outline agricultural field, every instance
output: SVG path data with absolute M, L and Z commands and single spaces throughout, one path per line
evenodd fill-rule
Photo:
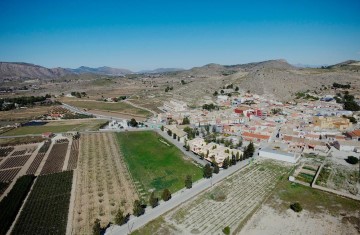
M 160 218 L 148 224 L 144 227 L 133 233 L 134 235 L 153 234 L 221 234 L 224 227 L 229 226 L 231 231 L 235 233 L 240 231 L 241 228 L 246 221 L 270 194 L 275 187 L 278 181 L 286 175 L 289 171 L 290 167 L 283 165 L 279 165 L 270 161 L 261 161 L 263 162 L 253 164 L 239 171 L 203 193 Z
M 72 170 L 77 168 L 78 157 L 79 153 L 79 139 L 76 139 L 72 141 L 71 149 L 68 163 L 67 170 Z
M 36 156 L 35 157 L 27 170 L 26 174 L 35 174 L 42 161 L 45 156 L 46 153 L 51 145 L 51 140 L 47 140 L 49 141 L 44 142 L 43 146 L 40 148 Z
M 50 152 L 42 169 L 41 174 L 41 175 L 54 173 L 61 172 L 63 167 L 68 147 L 69 143 L 67 139 L 66 138 L 66 142 L 56 143 L 55 143 L 50 151 Z
M 139 192 L 143 198 L 147 200 L 149 193 L 149 191 L 154 190 L 159 193 L 164 189 L 167 188 L 173 193 L 183 188 L 186 175 L 191 175 L 194 182 L 202 177 L 202 169 L 197 166 L 190 160 L 186 160 L 182 152 L 175 146 L 171 144 L 165 144 L 160 141 L 161 136 L 152 131 L 145 131 L 143 132 L 130 132 L 118 133 L 117 136 L 121 151 L 123 154 L 126 162 Z
M 71 131 L 79 131 L 94 130 L 98 130 L 105 122 L 106 124 L 106 120 L 90 119 L 83 119 L 79 120 L 75 120 L 57 121 L 52 121 L 44 125 L 40 126 L 26 126 L 13 129 L 1 135 L 6 136 L 26 135 L 29 134 L 41 134 L 45 132 L 52 132 L 57 133 Z
M 11 234 L 25 234 L 29 235 L 46 234 L 65 234 L 66 230 L 69 207 L 73 175 L 73 171 L 67 171 L 65 172 L 58 173 L 37 177 L 37 178 L 28 198 L 13 229 Z
M 265 234 L 273 235 L 284 234 L 309 234 L 313 235 L 322 234 L 358 234 L 359 224 L 358 225 L 360 202 L 342 197 L 303 185 L 289 182 L 285 176 L 275 188 L 274 192 L 266 201 L 251 219 L 249 220 L 240 233 L 244 235 Z M 303 209 L 301 212 L 297 213 L 288 208 L 293 202 L 299 202 Z
M 8 111 L 1 111 L 0 114 L 0 123 L 8 123 L 23 122 L 30 121 L 30 120 L 38 118 L 38 117 L 48 113 L 50 109 L 54 107 L 55 106 L 39 106 L 37 107 L 21 109 L 16 109 Z
M 142 117 L 147 117 L 152 115 L 149 111 L 138 108 L 124 102 L 107 102 L 91 100 L 82 100 L 65 98 L 61 101 L 69 105 L 89 110 L 91 113 L 91 110 L 106 111 L 114 112 L 114 113 L 118 112 L 119 113 L 137 116 Z
M 93 134 L 82 134 L 80 140 L 80 150 L 77 168 L 78 173 L 77 178 L 75 202 L 72 227 L 72 234 L 91 234 L 95 219 L 100 219 L 102 226 L 106 226 L 110 222 L 114 222 L 115 215 L 120 208 L 126 213 L 132 213 L 133 203 L 138 197 L 135 187 L 132 182 L 130 174 L 127 169 L 122 156 L 120 152 L 116 137 L 113 133 L 95 133 Z
M 37 143 L 41 142 L 45 140 L 42 136 L 29 136 L 25 137 L 21 137 L 5 138 L 0 139 L 0 146 L 10 146 L 12 147 L 16 145 L 29 144 L 33 143 Z
M 23 176 L 18 179 L 15 184 L 11 190 L 3 199 L 0 203 L 0 219 L 1 223 L 0 230 L 0 234 L 6 234 L 6 233 L 12 224 L 25 198 L 28 193 L 35 178 L 33 175 L 26 175 L 28 176 Z

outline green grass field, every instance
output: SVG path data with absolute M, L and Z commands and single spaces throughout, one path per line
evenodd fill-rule
M 149 111 L 137 108 L 129 104 L 122 102 L 112 103 L 108 102 L 94 101 L 85 101 L 69 99 L 68 100 L 64 100 L 63 102 L 70 105 L 91 110 L 93 109 L 100 110 L 118 112 L 129 114 L 142 116 L 144 117 L 151 116 L 151 114 Z
M 12 136 L 32 134 L 41 134 L 45 132 L 52 132 L 57 133 L 61 132 L 74 131 L 97 130 L 98 130 L 100 126 L 106 122 L 106 120 L 84 120 L 79 122 L 75 122 L 72 120 L 68 120 L 70 121 L 49 122 L 49 123 L 42 126 L 28 126 L 16 128 L 2 134 L 0 135 L 3 136 Z
M 196 166 L 189 160 L 185 160 L 181 151 L 175 146 L 171 144 L 168 146 L 159 141 L 160 136 L 156 132 L 148 131 L 142 132 L 132 132 L 118 133 L 117 136 L 121 149 L 132 176 L 139 191 L 141 193 L 148 195 L 150 189 L 155 189 L 159 197 L 161 191 L 166 188 L 167 188 L 173 193 L 184 187 L 184 181 L 187 174 L 192 175 L 193 182 L 203 177 L 202 176 L 202 169 Z

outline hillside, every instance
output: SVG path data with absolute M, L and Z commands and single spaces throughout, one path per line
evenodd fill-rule
M 96 68 L 86 67 L 87 66 L 82 66 L 76 69 L 68 69 L 71 71 L 79 74 L 86 73 L 92 73 L 101 75 L 120 76 L 133 73 L 133 72 L 127 69 L 115 68 L 105 66 Z
M 53 68 L 51 69 L 47 68 L 37 65 L 26 63 L 18 63 L 4 62 L 0 62 L 0 80 L 11 79 L 11 80 L 31 78 L 32 79 L 36 78 L 43 79 L 56 78 L 64 76 L 70 73 L 72 72 L 62 68 Z

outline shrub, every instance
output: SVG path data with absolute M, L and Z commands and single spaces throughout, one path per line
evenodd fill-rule
M 300 203 L 297 202 L 292 204 L 291 203 L 290 207 L 293 211 L 298 212 L 302 211 L 302 207 L 301 207 Z
M 228 226 L 226 226 L 222 231 L 224 234 L 229 235 L 230 233 L 230 227 Z
M 348 156 L 348 159 L 347 157 L 346 162 L 350 163 L 348 164 L 353 164 L 353 165 L 358 163 L 359 161 L 360 160 L 356 157 L 352 156 Z

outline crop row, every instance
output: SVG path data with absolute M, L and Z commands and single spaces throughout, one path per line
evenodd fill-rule
M 18 212 L 21 207 L 22 203 L 31 187 L 32 183 L 35 178 L 33 175 L 27 175 L 19 178 L 9 193 L 0 203 L 0 222 L 1 220 L 0 233 L 1 235 L 6 234 L 8 230 L 12 224 Z
M 21 169 L 22 168 L 15 168 L 11 169 L 5 170 L 0 171 L 0 182 L 8 182 L 12 181 Z
M 71 148 L 69 160 L 67 170 L 72 170 L 76 168 L 77 168 L 78 157 L 79 153 L 79 141 L 80 140 L 77 139 L 73 140 Z
M 60 139 L 56 140 L 56 143 L 67 143 L 70 141 L 67 139 Z
M 66 232 L 67 220 L 72 186 L 73 170 L 64 172 L 46 175 L 38 177 L 36 182 L 22 211 L 13 229 L 12 234 L 20 234 L 35 235 L 44 234 L 65 234 Z
M 34 159 L 26 173 L 27 174 L 35 174 L 45 155 L 51 144 L 51 141 L 46 141 L 43 146 L 39 149 L 39 151 Z
M 14 150 L 14 147 L 3 147 L 5 148 L 0 148 L 0 157 L 5 157 L 11 152 Z
M 30 157 L 32 155 L 22 155 L 24 156 L 16 157 L 7 158 L 5 162 L 1 165 L 0 169 L 4 169 L 18 167 L 24 166 Z
M 54 173 L 63 171 L 62 170 L 68 146 L 68 142 L 64 143 L 58 143 L 54 144 L 45 163 L 41 172 L 41 175 Z

